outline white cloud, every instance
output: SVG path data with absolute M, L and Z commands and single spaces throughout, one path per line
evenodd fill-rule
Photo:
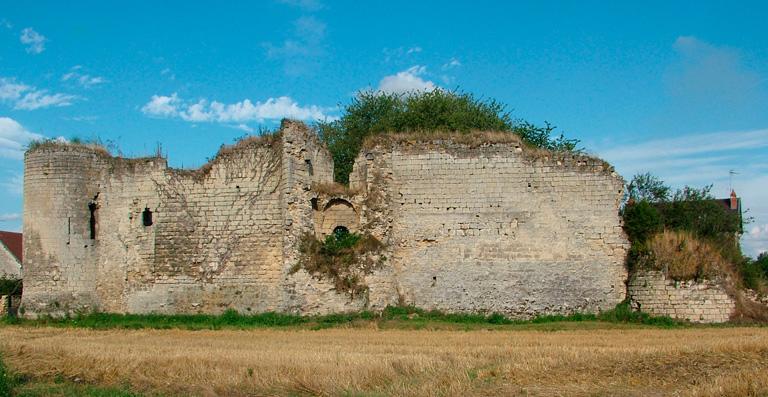
M 59 93 L 49 93 L 48 90 L 40 90 L 35 87 L 16 82 L 14 79 L 4 78 L 0 77 L 0 102 L 4 102 L 12 104 L 15 109 L 26 110 L 33 110 L 43 108 L 68 106 L 72 104 L 78 97 L 74 95 Z
M 0 222 L 5 222 L 16 221 L 21 219 L 21 214 L 19 213 L 7 213 L 3 214 L 0 214 Z
M 422 52 L 422 48 L 418 46 L 417 46 L 409 48 L 406 52 L 406 55 Z
M 705 134 L 688 135 L 676 138 L 661 139 L 609 149 L 601 153 L 607 159 L 613 159 L 623 161 L 645 160 L 683 156 L 743 149 L 750 149 L 768 147 L 768 129 L 745 131 L 721 132 Z
M 768 223 L 768 177 L 765 172 L 765 150 L 768 146 L 768 128 L 748 131 L 729 131 L 714 133 L 685 135 L 674 138 L 663 138 L 635 144 L 629 143 L 618 146 L 597 150 L 599 154 L 614 165 L 619 173 L 627 179 L 638 173 L 651 172 L 675 188 L 685 185 L 698 186 L 713 185 L 712 194 L 724 198 L 728 196 L 731 186 L 729 171 L 734 169 L 739 173 L 733 177 L 733 187 L 742 200 L 742 204 L 746 211 L 745 216 L 754 218 L 754 226 L 745 225 L 745 232 L 741 241 L 743 251 L 748 255 L 755 256 L 762 250 L 768 249 L 768 238 L 765 227 Z
M 392 93 L 406 93 L 416 91 L 432 91 L 438 87 L 431 81 L 425 80 L 421 77 L 426 73 L 426 67 L 416 65 L 404 71 L 399 72 L 394 75 L 385 76 L 379 83 L 378 90 L 383 92 Z
M 89 88 L 106 82 L 105 78 L 98 76 L 94 76 L 79 72 L 83 68 L 79 65 L 70 69 L 70 71 L 62 76 L 61 80 L 65 82 L 70 81 L 76 82 L 76 83 L 85 88 Z
M 77 97 L 72 95 L 58 93 L 54 94 L 48 94 L 46 90 L 36 91 L 27 93 L 18 101 L 16 103 L 14 107 L 17 109 L 28 110 L 33 110 L 41 108 L 70 106 Z
M 159 73 L 163 76 L 167 76 L 170 80 L 175 80 L 176 76 L 172 71 L 170 68 L 165 68 Z
M 740 52 L 735 49 L 711 44 L 692 36 L 679 36 L 673 46 L 679 55 L 679 59 L 671 68 L 666 77 L 667 86 L 670 93 L 687 101 L 691 101 L 714 104 L 721 107 L 725 103 L 743 103 L 753 96 L 763 80 L 759 74 L 745 66 Z
M 44 138 L 43 136 L 26 130 L 23 126 L 11 118 L 5 117 L 0 117 L 0 158 L 6 158 L 16 160 L 23 159 L 23 154 L 26 149 L 26 146 L 30 141 Z
M 382 51 L 385 57 L 386 62 L 402 60 L 409 58 L 423 51 L 423 48 L 419 46 L 407 47 L 401 47 L 403 46 L 391 49 L 389 48 L 384 48 Z
M 73 116 L 69 117 L 64 117 L 65 120 L 68 120 L 82 122 L 91 122 L 99 119 L 99 116 Z
M 149 102 L 142 107 L 142 112 L 150 116 L 169 118 L 177 117 L 183 120 L 191 122 L 213 122 L 235 124 L 238 128 L 246 130 L 250 128 L 245 123 L 254 121 L 258 122 L 279 120 L 283 118 L 288 118 L 302 120 L 313 120 L 334 119 L 325 113 L 331 109 L 319 107 L 314 105 L 302 106 L 289 97 L 284 96 L 254 103 L 249 99 L 230 104 L 202 99 L 195 103 L 188 103 L 181 100 L 175 92 L 169 96 L 153 95 Z
M 227 127 L 247 132 L 248 133 L 253 133 L 255 130 L 251 127 L 246 124 L 242 123 L 240 124 L 225 124 Z
M 275 45 L 269 42 L 263 44 L 267 51 L 267 56 L 274 59 L 282 59 L 285 63 L 285 68 L 287 73 L 292 75 L 301 74 L 312 69 L 315 60 L 325 54 L 325 48 L 324 41 L 326 33 L 326 24 L 312 16 L 303 16 L 294 21 L 293 28 L 293 34 L 280 45 Z
M 442 69 L 446 70 L 449 69 L 456 68 L 462 66 L 462 64 L 457 58 L 453 57 L 449 61 L 442 65 Z
M 32 89 L 32 87 L 16 82 L 12 79 L 0 78 L 0 101 L 13 101 L 18 100 L 23 92 L 27 91 Z
M 47 41 L 46 37 L 37 32 L 30 27 L 23 29 L 20 38 L 21 43 L 27 45 L 27 49 L 26 49 L 28 53 L 39 54 L 45 50 L 45 42 Z
M 15 174 L 7 180 L 0 183 L 0 187 L 1 186 L 9 193 L 16 196 L 21 196 L 23 191 L 23 178 L 21 174 Z
M 768 224 L 763 224 L 765 225 L 756 225 L 751 228 L 749 232 L 749 235 L 754 238 L 759 238 L 768 239 Z
M 142 112 L 148 115 L 158 117 L 172 117 L 177 115 L 180 102 L 176 93 L 174 93 L 170 96 L 153 95 L 148 103 L 141 108 Z
M 321 1 L 317 0 L 278 0 L 279 2 L 290 6 L 297 7 L 303 10 L 312 12 L 317 11 L 323 8 L 324 6 Z

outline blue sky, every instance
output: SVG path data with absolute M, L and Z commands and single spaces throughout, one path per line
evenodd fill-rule
M 220 145 L 288 117 L 311 120 L 338 116 L 338 107 L 360 89 L 405 90 L 411 89 L 456 88 L 506 103 L 516 116 L 537 123 L 551 121 L 572 137 L 580 138 L 587 150 L 612 162 L 627 180 L 636 172 L 652 171 L 674 186 L 714 184 L 713 192 L 724 197 L 729 193 L 729 170 L 736 170 L 732 184 L 756 221 L 748 225 L 742 244 L 751 256 L 768 248 L 768 35 L 764 21 L 768 6 L 765 2 L 437 2 L 422 1 L 350 2 L 299 0 L 248 2 L 137 2 L 130 6 L 108 2 L 25 2 L 0 0 L 0 198 L 0 229 L 21 230 L 23 147 L 29 140 L 40 136 L 96 138 L 114 143 L 125 156 L 149 155 L 161 142 L 172 166 L 197 167 L 214 154 Z

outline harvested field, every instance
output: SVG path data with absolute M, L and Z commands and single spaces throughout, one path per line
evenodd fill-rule
M 38 382 L 51 382 L 55 379 L 126 388 L 138 393 L 172 395 L 387 395 L 406 396 L 429 395 L 523 395 L 540 396 L 563 395 L 620 395 L 641 396 L 684 395 L 768 396 L 768 327 L 658 329 L 652 328 L 615 329 L 576 329 L 557 331 L 513 330 L 384 330 L 372 328 L 339 328 L 319 330 L 245 330 L 198 331 L 176 330 L 89 330 L 65 328 L 0 327 L 0 348 L 9 370 Z

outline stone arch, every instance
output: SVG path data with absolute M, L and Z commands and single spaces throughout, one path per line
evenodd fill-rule
M 335 198 L 328 201 L 323 208 L 322 211 L 319 224 L 318 237 L 323 238 L 334 232 L 335 229 L 342 227 L 346 229 L 350 232 L 357 232 L 359 228 L 359 220 L 358 215 L 352 204 L 347 200 L 340 198 Z

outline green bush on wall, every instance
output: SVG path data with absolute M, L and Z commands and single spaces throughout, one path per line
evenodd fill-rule
M 515 133 L 530 145 L 556 151 L 577 151 L 578 140 L 565 138 L 563 134 L 552 138 L 555 127 L 547 123 L 542 127 L 520 120 L 514 120 L 503 104 L 491 99 L 479 99 L 467 93 L 437 89 L 432 91 L 418 91 L 402 94 L 387 93 L 375 91 L 360 92 L 344 109 L 342 116 L 338 120 L 317 123 L 318 133 L 332 154 L 334 161 L 334 177 L 337 182 L 347 184 L 354 161 L 367 137 L 387 133 L 410 133 L 447 132 L 494 131 Z

